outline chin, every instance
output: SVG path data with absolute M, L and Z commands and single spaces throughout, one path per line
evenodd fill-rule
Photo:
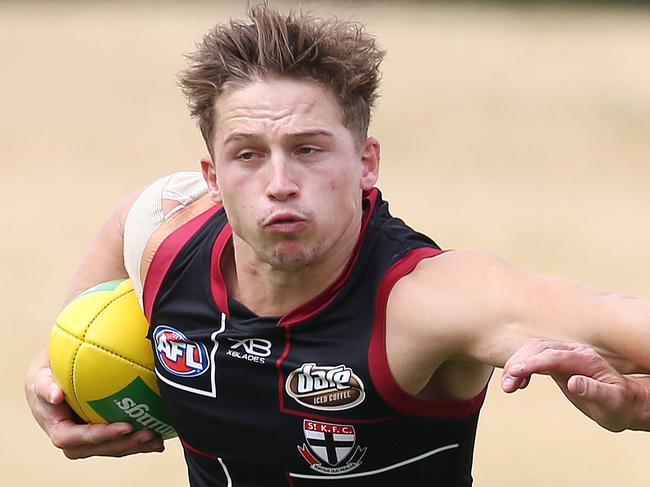
M 318 254 L 317 249 L 277 249 L 270 253 L 264 256 L 263 260 L 271 266 L 279 270 L 298 270 L 306 267 L 313 263 Z

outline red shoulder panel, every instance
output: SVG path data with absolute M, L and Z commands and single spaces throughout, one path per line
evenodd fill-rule
M 143 302 L 145 314 L 148 321 L 151 321 L 152 312 L 153 306 L 163 280 L 169 269 L 173 261 L 184 246 L 197 231 L 204 225 L 206 221 L 221 208 L 220 204 L 212 207 L 188 221 L 168 235 L 162 242 L 156 251 L 147 272 L 143 288 Z
M 398 280 L 412 271 L 421 260 L 439 255 L 443 251 L 429 247 L 420 247 L 407 254 L 390 268 L 383 278 L 377 294 L 375 313 L 375 322 L 369 350 L 369 369 L 372 380 L 378 392 L 388 404 L 400 411 L 412 415 L 443 418 L 460 418 L 468 416 L 478 411 L 483 403 L 487 387 L 475 397 L 468 400 L 425 400 L 412 395 L 403 390 L 396 381 L 389 368 L 386 351 L 386 312 L 389 295 L 393 287 Z

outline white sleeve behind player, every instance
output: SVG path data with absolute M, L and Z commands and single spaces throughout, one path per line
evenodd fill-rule
M 134 203 L 129 212 L 125 221 L 123 254 L 125 267 L 133 284 L 134 290 L 142 307 L 143 284 L 141 277 L 141 262 L 147 244 L 155 230 L 169 217 L 195 201 L 207 192 L 207 186 L 200 172 L 178 172 L 162 178 L 156 181 L 143 191 Z M 180 203 L 165 215 L 163 208 L 163 200 L 172 200 Z

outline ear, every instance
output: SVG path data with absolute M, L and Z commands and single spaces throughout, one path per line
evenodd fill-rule
M 222 203 L 221 194 L 218 185 L 216 172 L 214 164 L 210 156 L 205 156 L 201 158 L 201 165 L 203 176 L 207 184 L 209 193 L 212 200 L 216 203 Z
M 368 190 L 372 188 L 377 182 L 379 175 L 380 151 L 380 145 L 377 139 L 373 137 L 369 137 L 365 142 L 361 150 L 361 160 L 363 167 L 361 181 L 361 189 Z

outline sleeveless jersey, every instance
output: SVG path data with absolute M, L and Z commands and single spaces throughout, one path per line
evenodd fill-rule
M 282 317 L 259 317 L 228 296 L 220 266 L 223 251 L 231 244 L 232 231 L 222 207 L 216 205 L 180 227 L 163 241 L 153 258 L 144 285 L 144 310 L 151 325 L 149 331 L 162 398 L 183 444 L 191 486 L 271 487 L 396 485 L 453 487 L 470 485 L 473 448 L 479 410 L 486 391 L 467 401 L 428 401 L 409 395 L 400 388 L 389 371 L 385 345 L 385 316 L 389 292 L 397 280 L 412 271 L 419 262 L 441 252 L 433 241 L 391 216 L 377 188 L 365 193 L 362 231 L 351 258 L 342 274 L 323 293 Z

